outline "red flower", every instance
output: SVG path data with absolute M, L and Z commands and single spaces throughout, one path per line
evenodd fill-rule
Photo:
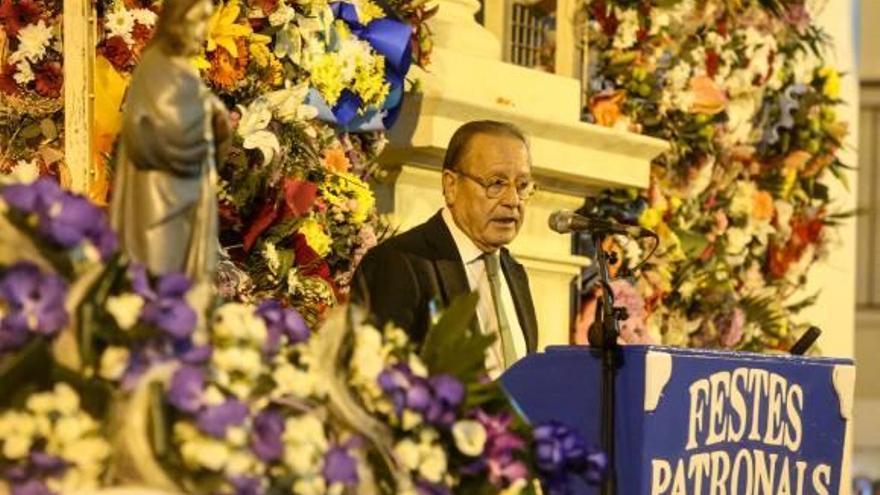
M 803 255 L 809 245 L 817 243 L 820 239 L 821 233 L 824 226 L 821 212 L 814 217 L 794 217 L 791 221 L 792 234 L 785 246 L 771 244 L 768 253 L 768 271 L 776 278 L 784 277 L 791 264 L 797 262 Z
M 134 58 L 139 60 L 141 52 L 152 37 L 153 33 L 153 29 L 152 28 L 139 23 L 135 23 L 132 33 L 134 44 L 132 50 Z
M 303 275 L 312 277 L 317 276 L 332 284 L 332 280 L 329 267 L 326 261 L 315 252 L 308 244 L 305 238 L 302 234 L 298 233 L 294 235 L 293 242 L 295 263 Z
M 251 223 L 244 235 L 243 242 L 244 251 L 249 251 L 261 233 L 265 231 L 274 221 L 278 216 L 279 212 L 279 208 L 274 198 L 272 198 L 264 203 L 261 207 L 256 217 Z
M 107 39 L 104 44 L 102 51 L 103 55 L 107 58 L 116 69 L 120 71 L 125 71 L 133 66 L 133 55 L 127 44 L 123 38 L 119 36 L 114 36 Z
M 20 29 L 25 26 L 35 22 L 43 16 L 44 12 L 40 4 L 35 0 L 0 0 L 0 26 L 12 37 L 17 36 Z
M 61 63 L 57 61 L 47 60 L 35 68 L 35 86 L 36 92 L 42 96 L 50 98 L 56 98 L 60 96 L 61 90 L 63 83 L 63 72 Z
M 706 62 L 705 60 L 707 74 L 710 78 L 714 78 L 718 71 L 720 60 L 720 56 L 716 51 L 712 50 L 708 50 L 706 53 Z
M 20 89 L 18 84 L 13 77 L 16 70 L 15 66 L 4 63 L 2 69 L 0 72 L 0 91 L 7 94 L 13 95 L 18 93 Z
M 310 211 L 315 202 L 317 195 L 317 185 L 312 182 L 290 178 L 286 178 L 283 183 L 284 195 L 284 210 L 283 217 L 286 218 L 300 216 Z

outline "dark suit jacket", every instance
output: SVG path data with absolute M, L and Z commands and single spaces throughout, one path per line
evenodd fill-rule
M 369 307 L 376 324 L 381 326 L 390 320 L 403 328 L 418 346 L 422 343 L 430 324 L 430 301 L 436 299 L 445 307 L 457 296 L 470 292 L 466 272 L 451 233 L 439 212 L 426 222 L 380 244 L 367 253 L 356 271 L 352 286 L 352 300 Z M 500 253 L 500 262 L 511 292 L 520 326 L 524 334 L 528 352 L 535 352 L 537 344 L 537 323 L 526 271 L 503 247 Z

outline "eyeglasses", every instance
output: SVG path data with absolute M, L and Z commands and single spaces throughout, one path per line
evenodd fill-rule
M 517 195 L 523 201 L 527 200 L 535 193 L 537 186 L 535 182 L 530 179 L 517 180 L 515 184 L 501 177 L 494 177 L 486 179 L 455 169 L 451 170 L 451 171 L 473 181 L 482 187 L 485 191 L 486 196 L 490 199 L 496 199 L 500 197 L 513 185 Z

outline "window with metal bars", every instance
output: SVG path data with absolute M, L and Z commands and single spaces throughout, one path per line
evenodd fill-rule
M 508 1 L 505 43 L 505 60 L 514 64 L 550 72 L 554 72 L 556 44 L 556 0 L 543 0 L 536 3 L 526 3 L 520 0 Z

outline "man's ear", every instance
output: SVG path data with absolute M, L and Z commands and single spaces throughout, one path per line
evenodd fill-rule
M 442 185 L 445 202 L 447 206 L 452 204 L 456 195 L 457 180 L 456 174 L 450 170 L 444 169 L 442 172 Z

